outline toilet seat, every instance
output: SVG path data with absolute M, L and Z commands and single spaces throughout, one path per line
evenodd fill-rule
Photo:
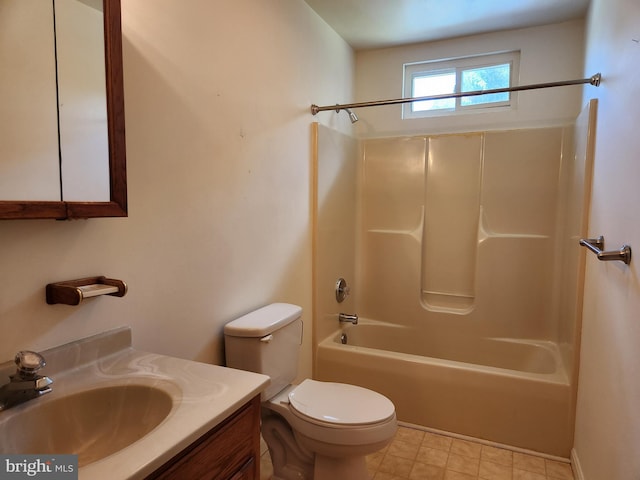
M 395 408 L 392 402 L 384 396 L 376 392 L 357 386 L 339 383 L 322 382 L 306 379 L 288 394 L 288 399 L 293 413 L 312 423 L 324 426 L 333 426 L 340 427 L 373 425 L 383 422 L 394 416 Z

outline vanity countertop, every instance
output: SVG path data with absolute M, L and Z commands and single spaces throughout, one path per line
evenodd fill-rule
M 148 434 L 121 450 L 99 460 L 79 467 L 80 480 L 119 480 L 144 478 L 225 419 L 245 403 L 263 391 L 269 381 L 269 376 L 135 350 L 131 346 L 131 331 L 126 327 L 41 352 L 48 363 L 41 373 L 53 379 L 52 392 L 38 399 L 29 401 L 0 413 L 0 425 L 3 415 L 11 415 L 11 411 L 37 407 L 37 403 L 88 390 L 130 384 L 150 386 L 165 391 L 173 401 L 173 406 L 167 417 Z M 4 375 L 10 365 L 0 365 L 0 375 Z M 113 408 L 126 408 L 126 405 L 117 405 Z M 61 454 L 74 452 L 55 452 Z

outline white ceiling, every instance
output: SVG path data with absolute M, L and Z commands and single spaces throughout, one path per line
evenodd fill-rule
M 486 32 L 548 24 L 583 17 L 586 13 L 590 0 L 305 0 L 325 21 L 355 49 L 379 48 L 403 44 L 437 40 Z

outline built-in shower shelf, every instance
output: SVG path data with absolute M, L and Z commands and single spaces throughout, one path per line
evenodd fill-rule
M 53 283 L 46 285 L 46 300 L 48 304 L 58 304 L 77 305 L 81 303 L 83 299 L 104 295 L 123 297 L 127 292 L 127 284 L 121 280 L 107 278 L 103 276 L 96 276 L 73 280 Z
M 468 313 L 473 310 L 475 303 L 475 296 L 471 293 L 467 294 L 463 293 L 439 292 L 433 291 L 426 291 L 422 290 L 422 301 L 425 307 L 429 310 L 436 311 L 459 314 L 463 314 Z

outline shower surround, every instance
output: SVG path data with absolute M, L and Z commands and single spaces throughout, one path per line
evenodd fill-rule
M 596 103 L 592 101 L 571 126 L 443 135 L 369 139 L 359 142 L 317 125 L 314 321 L 316 350 L 315 373 L 317 379 L 355 383 L 380 391 L 395 401 L 399 420 L 568 458 L 572 440 L 584 254 L 577 243 L 580 236 L 585 236 Z M 330 288 L 341 275 L 351 284 L 353 295 L 338 306 Z M 337 312 L 359 313 L 362 325 L 343 327 L 348 345 L 341 344 Z

